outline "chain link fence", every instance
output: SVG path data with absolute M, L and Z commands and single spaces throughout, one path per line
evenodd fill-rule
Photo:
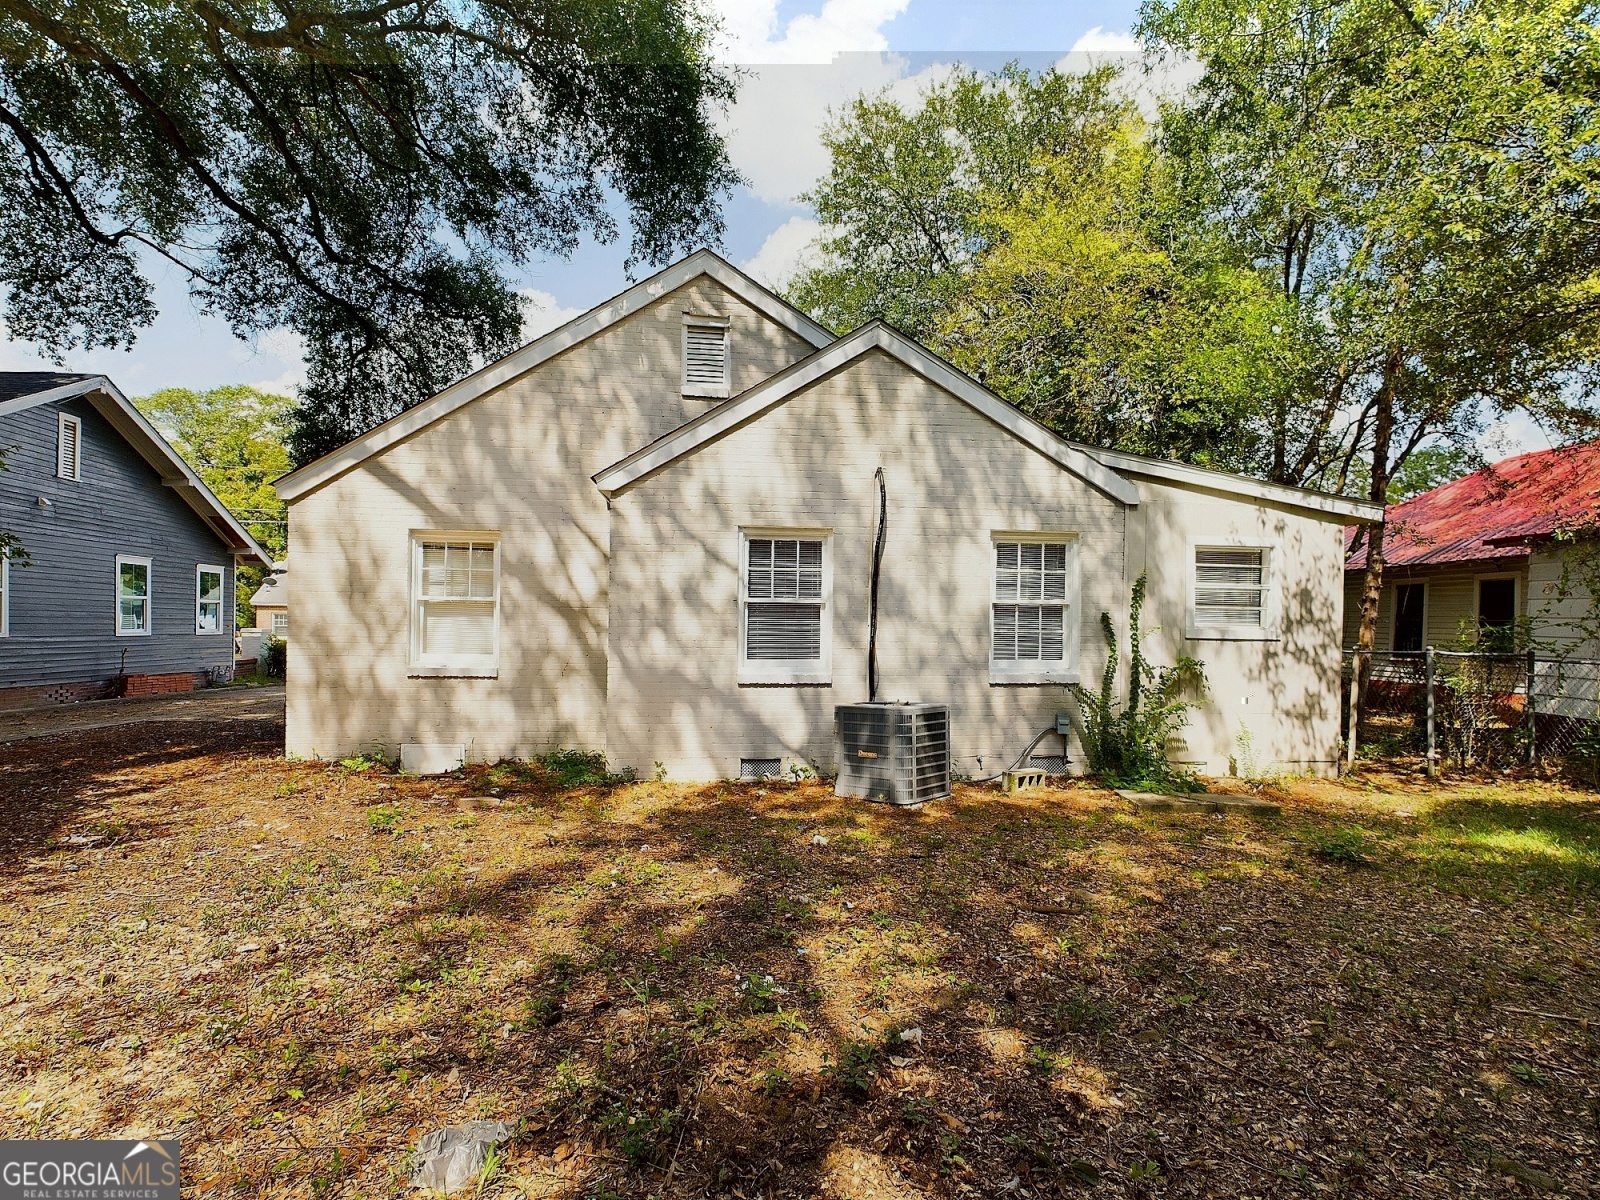
M 1372 758 L 1418 758 L 1425 767 L 1484 768 L 1543 765 L 1566 769 L 1592 781 L 1600 778 L 1600 660 L 1544 657 L 1535 653 L 1504 654 L 1429 650 L 1420 652 L 1374 652 L 1364 656 L 1368 679 L 1366 708 L 1356 736 L 1357 755 Z M 1345 738 L 1349 738 L 1350 688 L 1357 664 L 1355 654 L 1347 653 L 1344 660 Z

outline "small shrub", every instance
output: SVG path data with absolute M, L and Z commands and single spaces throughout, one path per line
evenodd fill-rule
M 1340 829 L 1329 832 L 1313 832 L 1308 840 L 1315 855 L 1329 862 L 1347 865 L 1358 865 L 1366 861 L 1364 836 L 1358 831 L 1351 829 Z
M 614 1138 L 618 1149 L 636 1166 L 648 1162 L 659 1148 L 668 1138 L 676 1124 L 677 1114 L 675 1110 L 664 1110 L 658 1113 L 640 1112 L 621 1102 L 612 1105 L 598 1122 L 602 1131 Z
M 270 636 L 263 643 L 258 658 L 260 673 L 274 679 L 286 679 L 287 644 L 284 640 Z
M 1194 778 L 1174 767 L 1167 758 L 1167 741 L 1183 726 L 1192 703 L 1182 698 L 1187 691 L 1204 687 L 1203 663 L 1189 656 L 1180 656 L 1173 667 L 1156 668 L 1143 657 L 1140 621 L 1148 580 L 1142 574 L 1132 587 L 1129 615 L 1130 686 L 1127 701 L 1120 705 L 1114 692 L 1120 656 L 1114 624 L 1106 611 L 1100 617 L 1108 652 L 1098 693 L 1076 683 L 1067 686 L 1078 704 L 1083 723 L 1083 742 L 1089 770 L 1113 786 L 1157 790 L 1201 790 Z

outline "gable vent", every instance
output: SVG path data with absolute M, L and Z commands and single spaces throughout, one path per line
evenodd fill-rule
M 57 474 L 60 478 L 75 481 L 81 479 L 81 419 L 72 415 L 63 413 L 58 416 L 58 455 Z
M 686 324 L 684 339 L 684 393 L 692 395 L 724 397 L 728 394 L 728 326 L 721 324 Z

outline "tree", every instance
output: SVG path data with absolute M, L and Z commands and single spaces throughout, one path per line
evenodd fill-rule
M 1590 96 L 1600 59 L 1582 4 L 1470 0 L 1410 6 L 1390 0 L 1174 0 L 1146 4 L 1141 27 L 1148 40 L 1202 60 L 1205 72 L 1191 97 L 1165 116 L 1166 141 L 1199 214 L 1224 239 L 1278 277 L 1284 295 L 1328 334 L 1328 353 L 1316 387 L 1289 404 L 1275 423 L 1271 478 L 1342 489 L 1364 476 L 1368 497 L 1381 505 L 1413 452 L 1440 439 L 1462 444 L 1491 416 L 1522 407 L 1569 431 L 1593 420 L 1587 391 L 1595 358 L 1600 247 L 1593 229 L 1597 166 L 1587 148 L 1600 128 Z M 1369 531 L 1358 649 L 1371 649 L 1382 580 L 1384 528 Z M 1355 687 L 1358 706 L 1365 693 L 1365 671 Z
M 1258 412 L 1288 390 L 1305 367 L 1300 343 L 1281 336 L 1298 314 L 1262 283 L 1251 265 L 1192 234 L 1176 200 L 1164 158 L 1108 67 L 1078 77 L 1050 70 L 1036 76 L 1012 66 L 993 78 L 965 72 L 928 91 L 910 111 L 887 95 L 857 100 L 824 134 L 832 159 L 829 174 L 807 195 L 829 234 L 819 243 L 820 260 L 797 276 L 789 296 L 838 330 L 879 316 L 924 341 L 1010 401 L 1070 438 L 1246 471 L 1261 457 Z
M 178 388 L 165 389 L 134 401 L 137 408 L 151 420 L 224 505 L 275 559 L 285 555 L 287 547 L 286 507 L 272 487 L 272 481 L 292 468 L 287 445 L 296 409 L 292 399 L 242 386 L 230 386 L 199 392 Z M 265 575 L 265 567 L 241 566 L 236 582 L 236 605 L 241 625 L 250 623 L 254 614 L 247 600 Z
M 1107 66 L 1080 77 L 1052 70 L 1035 76 L 1013 65 L 992 78 L 968 69 L 931 88 L 911 112 L 887 94 L 857 98 L 822 134 L 831 157 L 830 173 L 803 197 L 830 234 L 820 242 L 820 262 L 796 274 L 789 297 L 837 331 L 881 317 L 915 338 L 933 338 L 938 315 L 962 285 L 970 265 L 986 244 L 985 213 L 1003 197 L 1014 197 L 1038 177 L 1043 160 L 1056 159 L 1092 170 L 1133 109 L 1115 94 L 1116 69 Z
M 680 247 L 721 237 L 719 197 L 734 180 L 711 110 L 732 98 L 732 78 L 708 59 L 708 24 L 691 0 L 385 0 L 279 0 L 268 6 L 240 0 L 0 0 L 0 279 L 10 331 L 59 356 L 76 347 L 129 345 L 155 314 L 142 264 L 157 255 L 182 269 L 199 304 L 243 334 L 287 326 L 304 336 L 309 371 L 291 441 L 297 461 L 310 458 L 443 387 L 477 361 L 510 349 L 521 331 L 517 297 L 496 261 L 570 251 L 587 232 L 609 242 L 620 234 L 608 197 L 625 202 L 632 228 L 630 262 L 660 262 Z

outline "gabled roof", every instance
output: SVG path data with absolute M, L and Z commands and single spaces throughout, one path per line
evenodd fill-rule
M 192 507 L 235 552 L 269 565 L 272 559 L 178 453 L 106 376 L 62 374 L 43 372 L 0 372 L 0 418 L 41 405 L 81 397 L 85 398 L 158 473 L 162 481 Z
M 1600 441 L 1535 452 L 1503 460 L 1386 509 L 1385 567 L 1399 567 L 1516 559 L 1528 555 L 1528 544 L 1561 529 L 1588 525 L 1600 520 Z M 1365 570 L 1367 556 L 1365 544 L 1347 559 L 1347 570 Z
M 761 313 L 815 346 L 825 346 L 835 339 L 828 330 L 711 251 L 702 249 L 501 359 L 460 380 L 443 391 L 316 460 L 278 479 L 275 486 L 281 498 L 291 502 L 344 474 L 362 462 L 587 339 L 598 334 L 700 276 L 709 276 Z
M 1177 463 L 1102 450 L 1065 440 L 912 339 L 880 321 L 873 321 L 796 363 L 788 369 L 716 407 L 596 474 L 593 480 L 606 496 L 614 496 L 635 482 L 693 452 L 697 448 L 765 414 L 813 382 L 873 350 L 880 350 L 966 403 L 1006 431 L 1109 496 L 1129 506 L 1138 504 L 1141 494 L 1123 473 L 1259 499 L 1346 520 L 1377 520 L 1377 506 L 1345 498 L 1276 485 Z
M 256 607 L 288 607 L 288 579 L 286 562 L 273 563 L 273 570 L 262 581 L 260 586 L 250 598 L 249 603 Z

